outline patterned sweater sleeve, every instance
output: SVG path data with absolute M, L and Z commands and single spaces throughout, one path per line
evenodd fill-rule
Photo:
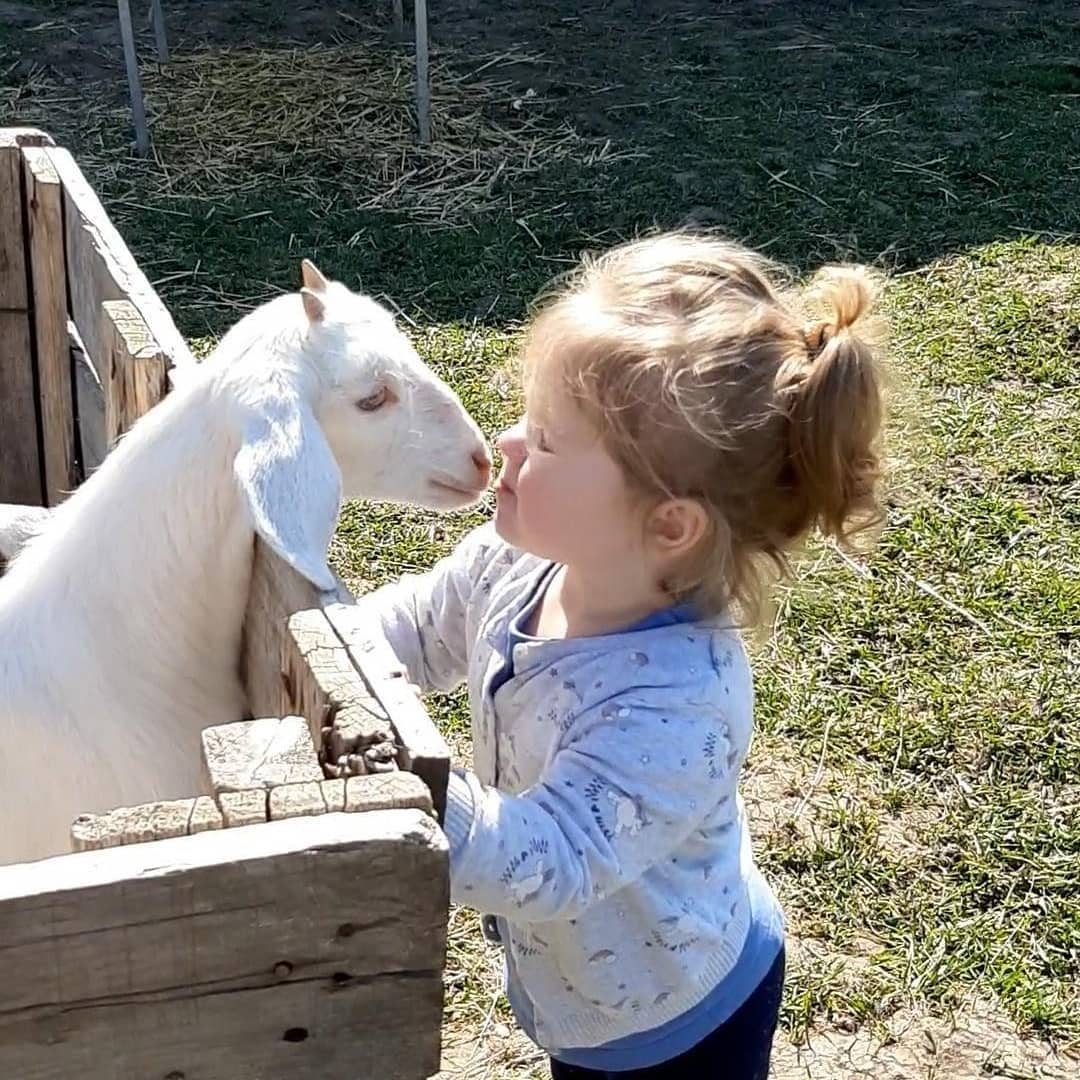
M 376 620 L 384 637 L 406 669 L 410 679 L 425 691 L 452 689 L 466 677 L 471 643 L 467 628 L 469 608 L 478 584 L 491 569 L 496 556 L 508 548 L 486 524 L 470 532 L 451 553 L 423 574 L 408 574 L 359 598 L 358 605 Z
M 632 882 L 672 853 L 709 817 L 715 823 L 718 806 L 736 810 L 736 784 L 749 739 L 749 702 L 718 710 L 714 684 L 698 691 L 663 686 L 632 690 L 596 708 L 598 715 L 576 742 L 558 752 L 536 786 L 516 796 L 483 785 L 472 772 L 452 773 L 445 829 L 450 840 L 452 893 L 454 901 L 520 922 L 541 922 L 572 917 Z M 743 687 L 732 687 L 725 701 L 737 702 Z

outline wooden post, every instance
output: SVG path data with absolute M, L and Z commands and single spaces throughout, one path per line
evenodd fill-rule
M 324 724 L 332 724 L 343 744 L 355 741 L 361 748 L 382 740 L 384 716 L 397 739 L 399 768 L 417 773 L 428 786 L 440 821 L 444 812 L 450 760 L 449 748 L 423 706 L 401 675 L 401 663 L 372 627 L 344 585 L 333 592 L 320 592 L 257 539 L 243 635 L 242 671 L 249 710 L 253 715 L 280 716 L 291 712 L 307 716 L 315 740 Z M 344 659 L 326 632 L 327 624 L 344 648 L 363 685 L 350 677 L 347 688 L 342 681 Z M 307 613 L 310 608 L 323 613 L 325 621 Z
M 65 255 L 71 319 L 75 329 L 73 337 L 84 356 L 76 353 L 74 366 L 82 466 L 86 474 L 100 464 L 107 446 L 104 418 L 104 389 L 108 382 L 108 371 L 103 371 L 102 348 L 103 323 L 101 306 L 104 301 L 125 300 L 133 304 L 170 367 L 189 368 L 195 362 L 163 303 L 149 283 L 69 152 L 58 147 L 46 151 L 63 187 Z
M 416 52 L 416 93 L 419 143 L 426 146 L 430 141 L 431 134 L 430 123 L 430 89 L 427 11 L 426 0 L 415 0 L 414 8 Z
M 100 337 L 102 353 L 99 373 L 102 377 L 105 397 L 106 435 L 110 447 L 142 416 L 161 400 L 168 391 L 168 368 L 167 359 L 133 304 L 125 300 L 102 302 Z
M 21 148 L 12 133 L 4 132 L 0 137 L 0 502 L 41 505 L 43 496 L 36 395 L 24 232 Z
M 159 64 L 165 64 L 169 62 L 169 53 L 167 37 L 167 32 L 162 5 L 162 0 L 151 0 L 151 12 L 155 33 Z
M 282 636 L 281 670 L 286 674 L 288 697 L 287 710 L 308 719 L 313 740 L 332 765 L 343 755 L 360 754 L 368 747 L 381 743 L 394 743 L 394 732 L 388 715 L 371 693 L 339 637 L 334 631 L 322 610 L 306 609 L 294 613 L 288 618 L 286 632 Z M 333 728 L 329 748 L 323 748 L 323 727 Z
M 241 667 L 249 712 L 255 716 L 282 716 L 292 711 L 295 698 L 305 699 L 288 685 L 288 674 L 281 664 L 285 653 L 282 638 L 287 632 L 287 619 L 296 611 L 323 607 L 323 598 L 348 602 L 351 598 L 346 590 L 325 595 L 273 553 L 262 541 L 257 539 L 254 546 L 254 559 L 243 632 Z
M 404 28 L 403 15 L 403 0 L 392 0 L 393 22 L 395 35 L 400 37 L 403 33 Z
M 450 761 L 449 748 L 422 704 L 404 678 L 393 674 L 399 663 L 387 644 L 369 623 L 361 605 L 336 603 L 325 606 L 325 614 L 330 624 L 346 646 L 350 657 L 372 693 L 390 718 L 401 746 L 398 762 L 401 768 L 414 772 L 424 780 L 431 792 L 434 806 L 441 822 L 445 811 Z
M 145 108 L 137 59 L 129 0 L 118 0 L 118 9 L 131 103 L 137 150 L 140 156 L 145 156 L 149 150 L 149 139 L 145 112 Z
M 195 363 L 171 316 L 137 264 L 71 154 L 61 148 L 49 148 L 46 152 L 63 188 L 65 258 L 74 348 L 74 381 L 77 406 L 80 462 L 85 475 L 100 464 L 108 447 L 104 415 L 104 395 L 109 375 L 102 367 L 102 302 L 113 300 L 126 300 L 133 304 L 166 358 L 168 367 L 190 367 Z
M 76 486 L 74 418 L 72 396 L 72 359 L 67 327 L 67 303 L 64 252 L 62 186 L 45 149 L 29 147 L 23 149 L 25 192 L 31 269 L 45 504 L 54 507 Z
M 69 152 L 61 148 L 49 148 L 48 153 L 64 187 L 65 241 L 72 317 L 85 341 L 89 355 L 95 359 L 98 351 L 99 306 L 105 300 L 129 300 L 135 305 L 154 338 L 164 351 L 171 367 L 192 367 L 195 362 L 164 304 L 148 281 L 90 185 Z

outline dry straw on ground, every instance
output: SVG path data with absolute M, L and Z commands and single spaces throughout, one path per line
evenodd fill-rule
M 214 202 L 281 183 L 297 196 L 309 199 L 315 214 L 337 209 L 393 212 L 409 223 L 448 227 L 461 225 L 475 213 L 511 207 L 509 191 L 528 185 L 530 176 L 559 163 L 591 165 L 627 156 L 607 140 L 583 137 L 568 122 L 546 115 L 542 96 L 518 90 L 498 73 L 512 66 L 543 63 L 541 59 L 518 51 L 465 57 L 442 51 L 432 68 L 432 141 L 426 148 L 416 145 L 413 56 L 382 41 L 298 48 L 205 50 L 177 57 L 167 67 L 146 69 L 143 78 L 152 126 L 153 155 L 141 163 L 116 150 L 128 130 L 128 111 L 116 100 L 84 101 L 80 159 L 97 180 L 127 187 L 133 175 L 151 183 L 156 198 L 192 198 Z M 17 106 L 31 120 L 45 121 L 68 96 L 39 72 L 32 79 L 37 93 L 24 89 Z

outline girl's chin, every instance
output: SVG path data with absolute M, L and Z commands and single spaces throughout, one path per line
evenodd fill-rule
M 513 500 L 511 496 L 501 494 L 497 495 L 494 517 L 494 527 L 497 534 L 506 542 L 514 544 L 516 532 L 515 527 L 515 516 L 513 512 Z

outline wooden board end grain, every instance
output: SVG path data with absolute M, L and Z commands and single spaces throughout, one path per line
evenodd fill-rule
M 328 812 L 319 781 L 278 786 L 270 789 L 268 798 L 269 817 L 271 821 L 303 816 L 316 816 Z
M 209 727 L 202 732 L 202 745 L 205 770 L 214 794 L 272 788 L 282 784 L 318 782 L 323 775 L 306 721 L 301 717 L 288 716 L 283 718 L 269 717 Z
M 233 828 L 245 825 L 258 824 L 268 820 L 268 800 L 266 788 L 234 792 L 222 792 L 216 799 L 222 815 L 224 828 Z
M 345 810 L 349 812 L 364 812 L 376 810 L 413 808 L 431 814 L 434 808 L 430 791 L 422 779 L 413 773 L 397 771 L 392 773 L 372 774 L 351 777 L 346 781 Z

